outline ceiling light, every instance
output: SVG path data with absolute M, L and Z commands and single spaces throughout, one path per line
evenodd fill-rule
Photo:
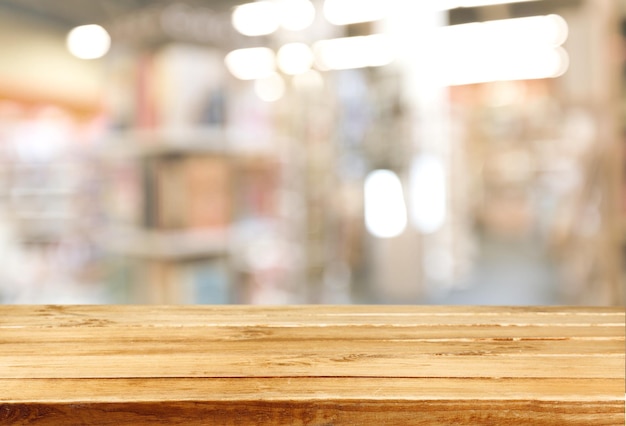
M 224 60 L 227 68 L 236 78 L 244 80 L 250 80 L 268 77 L 275 71 L 275 54 L 271 49 L 264 47 L 259 47 L 255 48 L 250 48 L 234 50 L 227 54 Z
M 452 85 L 472 84 L 493 81 L 521 80 L 559 77 L 566 71 L 569 65 L 569 58 L 566 51 L 560 45 L 567 39 L 568 29 L 566 21 L 558 15 L 549 15 L 457 25 L 441 28 L 434 41 L 439 52 L 438 61 L 439 76 L 443 84 Z
M 240 33 L 247 36 L 257 36 L 270 34 L 277 30 L 280 24 L 279 19 L 279 11 L 276 3 L 269 1 L 258 1 L 241 5 L 235 8 L 231 17 L 231 21 L 234 28 Z
M 393 41 L 390 37 L 380 34 L 374 35 L 342 38 L 318 41 L 314 45 L 315 61 L 318 67 L 323 70 L 337 70 L 368 67 L 381 66 L 391 63 L 395 58 Z
M 109 50 L 111 42 L 110 36 L 104 28 L 98 25 L 93 24 L 91 25 L 85 25 L 76 27 L 69 32 L 66 41 L 67 47 L 71 54 L 81 59 L 96 59 L 105 55 Z
M 314 58 L 313 53 L 309 46 L 303 43 L 289 43 L 282 46 L 279 50 L 277 54 L 278 67 L 286 74 L 293 75 L 302 74 L 310 70 L 313 64 Z

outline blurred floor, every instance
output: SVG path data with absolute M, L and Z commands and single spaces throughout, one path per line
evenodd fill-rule
M 474 267 L 474 271 L 459 288 L 448 293 L 432 296 L 428 302 L 434 304 L 527 305 L 553 305 L 559 303 L 556 271 L 550 260 L 538 242 L 533 240 L 517 240 L 491 236 L 482 236 L 481 241 L 480 254 Z

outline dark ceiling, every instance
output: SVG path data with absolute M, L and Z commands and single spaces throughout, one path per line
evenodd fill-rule
M 38 19 L 44 21 L 48 24 L 67 29 L 80 25 L 91 23 L 107 24 L 119 18 L 147 8 L 160 5 L 165 6 L 176 2 L 172 0 L 0 0 L 0 14 L 4 11 L 25 15 L 32 19 Z M 534 14 L 551 13 L 557 8 L 579 5 L 580 0 L 545 0 L 526 3 L 521 3 L 508 5 L 508 15 L 515 16 L 526 16 Z M 451 23 L 471 22 L 477 20 L 483 20 L 485 16 L 489 16 L 494 8 L 470 8 L 451 11 Z M 220 12 L 227 10 L 238 4 L 245 3 L 251 0 L 185 0 L 184 3 L 193 6 L 201 6 Z
M 68 29 L 78 25 L 93 23 L 104 24 L 113 21 L 118 18 L 158 5 L 168 5 L 176 2 L 169 0 L 0 0 L 0 15 L 4 12 L 23 15 L 31 19 L 40 20 L 63 29 Z M 244 3 L 248 0 L 188 0 L 184 2 L 190 5 L 207 7 L 217 12 L 226 10 L 238 4 Z
M 64 32 L 76 26 L 93 23 L 100 24 L 110 29 L 124 25 L 132 27 L 138 24 L 137 20 L 127 19 L 131 16 L 137 15 L 146 10 L 157 7 L 163 8 L 176 3 L 183 3 L 190 6 L 190 11 L 210 9 L 215 12 L 226 12 L 233 7 L 252 0 L 182 0 L 178 2 L 174 0 L 0 0 L 0 14 L 11 14 L 20 16 L 48 27 L 52 27 Z M 470 8 L 461 8 L 450 11 L 449 20 L 451 24 L 544 14 L 557 13 L 564 8 L 579 6 L 582 0 L 544 0 L 505 5 Z M 421 0 L 404 0 L 408 1 L 423 1 Z

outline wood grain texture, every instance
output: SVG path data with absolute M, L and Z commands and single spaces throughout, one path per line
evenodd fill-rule
M 271 424 L 336 425 L 340 424 L 423 425 L 531 424 L 544 425 L 623 425 L 624 421 L 624 311 L 616 308 L 534 307 L 359 306 L 301 306 L 277 307 L 217 306 L 1 306 L 0 311 L 0 424 Z

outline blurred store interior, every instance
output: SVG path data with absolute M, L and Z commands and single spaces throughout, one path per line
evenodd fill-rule
M 92 0 L 0 0 L 0 303 L 275 304 L 384 304 L 623 305 L 626 264 L 626 0 L 269 0 L 246 3 L 240 0 Z

